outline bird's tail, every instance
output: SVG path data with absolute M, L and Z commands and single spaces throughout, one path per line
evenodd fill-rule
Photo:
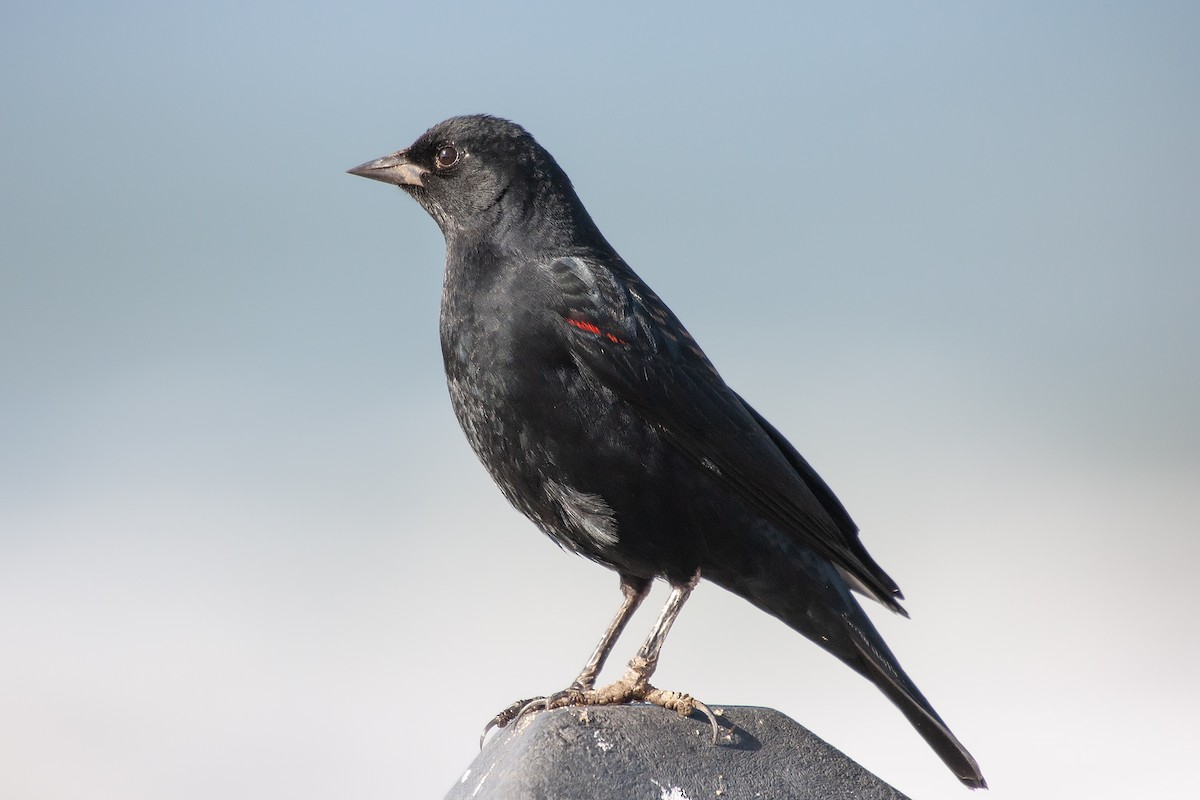
M 957 739 L 902 668 L 835 568 L 823 559 L 776 538 L 771 549 L 756 551 L 756 545 L 765 545 L 764 539 L 742 538 L 737 552 L 730 550 L 725 561 L 711 561 L 703 576 L 743 597 L 798 631 L 875 684 L 901 711 L 917 731 L 963 783 L 972 788 L 987 788 L 976 760 Z
M 852 641 L 858 657 L 853 661 L 836 652 L 848 664 L 878 687 L 900 710 L 917 731 L 964 785 L 974 789 L 988 787 L 975 759 L 956 737 L 904 671 L 872 625 L 867 621 L 868 630 L 861 630 L 858 625 L 847 621 Z

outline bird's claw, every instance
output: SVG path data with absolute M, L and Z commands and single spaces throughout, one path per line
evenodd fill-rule
M 568 688 L 545 697 L 537 698 L 527 701 L 511 722 L 517 722 L 529 712 L 537 710 L 547 710 L 569 706 L 586 704 L 585 694 L 588 690 L 574 684 Z
M 716 717 L 707 704 L 687 694 L 678 692 L 661 690 L 651 686 L 644 700 L 667 709 L 673 710 L 681 716 L 687 717 L 697 710 L 704 714 L 710 724 L 712 735 L 711 740 L 713 745 L 717 744 L 718 739 L 719 727 Z
M 546 710 L 575 704 L 566 699 L 581 691 L 575 684 L 564 690 L 548 696 L 531 698 L 517 701 L 511 704 L 496 715 L 487 723 L 480 736 L 479 745 L 481 750 L 489 732 L 494 729 L 501 729 L 522 719 L 527 713 L 537 710 Z
M 479 746 L 482 750 L 487 734 L 493 729 L 503 728 L 522 715 L 526 708 L 545 698 L 533 698 L 514 702 L 493 717 L 486 725 L 479 738 Z

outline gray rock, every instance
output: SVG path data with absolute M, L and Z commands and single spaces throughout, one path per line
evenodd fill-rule
M 712 744 L 709 721 L 698 713 L 687 719 L 652 705 L 627 705 L 560 709 L 529 714 L 516 727 L 495 734 L 448 794 L 445 800 L 677 800 L 771 798 L 795 800 L 853 798 L 857 800 L 907 800 L 905 796 L 780 712 L 758 707 L 714 707 L 720 727 L 717 746 Z

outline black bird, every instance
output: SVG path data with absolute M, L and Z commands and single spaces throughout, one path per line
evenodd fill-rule
M 894 703 L 963 783 L 974 788 L 987 787 L 977 764 L 902 669 L 850 590 L 903 615 L 900 589 L 863 548 L 856 526 L 833 492 L 786 438 L 726 384 L 682 324 L 605 240 L 555 159 L 521 127 L 500 118 L 479 115 L 451 118 L 431 128 L 408 148 L 349 170 L 352 174 L 396 185 L 413 197 L 439 224 L 447 246 L 440 320 L 441 343 L 451 403 L 470 444 L 509 501 L 558 544 L 617 571 L 625 599 L 575 683 L 562 693 L 513 704 L 490 723 L 503 727 L 526 708 L 645 700 L 689 714 L 697 704 L 689 695 L 658 690 L 649 684 L 663 640 L 688 595 L 702 576 L 777 617 L 871 681 Z M 657 577 L 673 588 L 662 614 L 622 679 L 596 689 L 595 680 L 617 638 Z

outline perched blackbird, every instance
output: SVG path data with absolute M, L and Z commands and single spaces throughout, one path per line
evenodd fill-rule
M 688 695 L 656 689 L 649 682 L 667 632 L 698 579 L 706 578 L 774 615 L 874 683 L 894 703 L 963 783 L 976 789 L 987 786 L 978 766 L 905 673 L 850 591 L 854 590 L 903 615 L 901 591 L 861 545 L 857 527 L 825 482 L 783 436 L 725 383 L 682 324 L 604 239 L 557 162 L 523 128 L 500 118 L 480 115 L 451 118 L 433 127 L 406 149 L 353 168 L 350 173 L 402 187 L 434 218 L 445 236 L 446 260 L 439 331 L 452 406 L 469 442 L 508 500 L 558 544 L 617 571 L 625 600 L 582 672 L 568 689 L 548 697 L 514 703 L 490 723 L 503 726 L 527 709 L 646 700 L 687 714 L 701 705 Z M 666 606 L 623 678 L 598 689 L 594 682 L 617 638 L 657 577 L 673 587 Z

